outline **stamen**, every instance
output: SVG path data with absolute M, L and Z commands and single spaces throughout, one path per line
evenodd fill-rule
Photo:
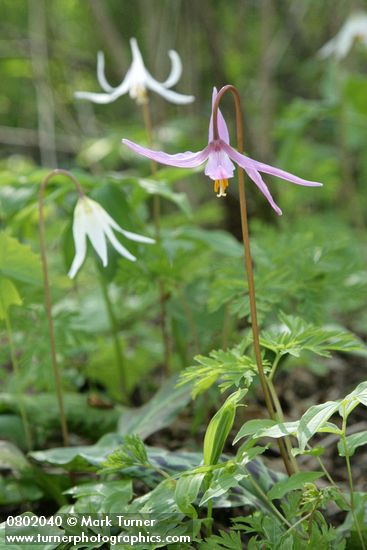
M 226 192 L 225 192 L 229 184 L 227 179 L 221 179 L 219 180 L 215 180 L 214 186 L 214 190 L 217 194 L 217 198 L 224 197 L 227 195 Z M 219 189 L 219 194 L 218 192 Z

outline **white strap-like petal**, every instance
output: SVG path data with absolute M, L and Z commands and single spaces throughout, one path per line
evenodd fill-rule
M 154 239 L 137 234 L 120 228 L 120 231 L 124 236 L 133 241 L 150 244 L 154 244 L 156 242 Z
M 160 83 L 166 88 L 170 88 L 174 86 L 179 80 L 181 76 L 182 72 L 182 63 L 179 54 L 174 50 L 169 50 L 168 54 L 171 60 L 171 71 L 168 77 L 165 82 Z
M 138 44 L 136 38 L 134 38 L 134 37 L 130 39 L 130 47 L 131 47 L 133 63 L 136 62 L 138 62 L 144 66 L 142 55 L 138 46 Z
M 162 84 L 158 82 L 146 71 L 146 86 L 153 91 L 165 98 L 166 100 L 176 104 L 187 104 L 193 102 L 195 98 L 194 96 L 181 94 L 165 88 Z
M 78 99 L 83 99 L 91 101 L 98 104 L 108 104 L 113 102 L 123 94 L 115 92 L 110 94 L 106 93 L 81 92 L 77 91 L 79 92 L 75 92 L 74 97 Z
M 93 247 L 97 253 L 101 260 L 104 267 L 106 267 L 108 262 L 107 253 L 107 245 L 105 235 L 106 229 L 108 226 L 101 223 L 100 219 L 96 213 L 97 212 L 93 209 L 92 213 L 86 217 L 86 233 L 90 240 Z
M 154 239 L 137 234 L 126 230 L 121 227 L 108 213 L 108 212 L 103 209 L 99 210 L 99 215 L 103 220 L 104 225 L 107 224 L 115 230 L 119 232 L 129 239 L 134 241 L 139 242 L 150 244 L 154 244 L 156 242 Z
M 107 237 L 116 251 L 127 259 L 131 261 L 136 261 L 136 257 L 131 254 L 116 238 L 113 232 L 109 226 L 106 226 L 105 231 Z
M 83 216 L 79 217 L 76 216 L 77 210 L 74 215 L 73 231 L 73 235 L 75 246 L 75 256 L 68 274 L 69 278 L 74 278 L 77 272 L 83 263 L 85 259 L 86 253 L 86 233 L 84 225 L 84 220 Z
M 97 52 L 97 78 L 99 83 L 101 87 L 105 92 L 110 93 L 114 92 L 116 89 L 116 87 L 112 87 L 108 82 L 105 75 L 105 60 L 104 55 L 102 51 Z

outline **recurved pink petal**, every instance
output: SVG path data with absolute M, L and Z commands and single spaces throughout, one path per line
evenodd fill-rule
M 219 108 L 218 110 L 217 118 L 218 130 L 218 137 L 226 143 L 229 144 L 229 134 L 227 125 L 223 116 Z M 209 129 L 209 134 L 208 138 L 209 144 L 213 139 L 213 113 L 214 103 L 218 93 L 216 87 L 214 87 L 212 97 L 212 112 L 210 120 Z
M 257 161 L 241 154 L 230 146 L 224 143 L 223 148 L 232 159 L 233 160 L 247 171 L 249 167 L 254 169 L 259 172 L 261 172 L 284 179 L 298 185 L 314 187 L 318 187 L 323 185 L 322 183 L 303 179 L 293 174 L 269 165 Z
M 185 168 L 185 167 L 190 168 L 196 167 L 204 163 L 208 159 L 209 153 L 209 148 L 208 146 L 201 151 L 195 153 L 193 152 L 189 152 L 174 154 L 168 154 L 164 152 L 156 151 L 143 147 L 127 139 L 123 139 L 122 142 L 133 151 L 138 154 L 142 155 L 159 163 L 166 165 Z
M 254 182 L 259 189 L 264 195 L 272 207 L 278 215 L 282 215 L 282 211 L 275 202 L 267 186 L 263 180 L 259 172 L 252 168 L 248 167 L 244 169 L 248 175 Z

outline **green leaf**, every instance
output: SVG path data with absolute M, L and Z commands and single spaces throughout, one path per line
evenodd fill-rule
M 155 181 L 152 179 L 140 179 L 134 180 L 148 195 L 158 195 L 172 202 L 182 210 L 187 216 L 191 216 L 192 212 L 191 207 L 186 194 L 174 192 L 166 182 L 162 181 Z
M 17 472 L 25 472 L 30 471 L 31 467 L 24 455 L 16 446 L 9 442 L 4 441 L 0 441 L 0 470 L 4 470 L 8 469 Z
M 261 437 L 265 437 L 278 438 L 283 437 L 291 435 L 295 435 L 299 425 L 299 421 L 293 421 L 291 422 L 277 423 L 273 426 L 269 426 L 268 428 L 262 428 L 255 433 L 252 438 L 256 439 Z
M 134 435 L 126 435 L 124 439 L 124 444 L 120 447 L 113 451 L 113 454 L 109 455 L 103 465 L 103 470 L 117 470 L 127 468 L 134 466 L 149 466 L 149 461 L 144 444 L 138 436 Z
M 352 434 L 346 437 L 347 451 L 348 455 L 352 457 L 355 452 L 355 450 L 359 447 L 367 444 L 367 431 L 364 431 Z M 346 456 L 345 451 L 344 444 L 342 440 L 338 442 L 338 451 L 340 456 Z
M 260 430 L 274 426 L 277 423 L 273 420 L 269 419 L 261 419 L 257 420 L 251 420 L 246 422 L 241 428 L 237 434 L 233 442 L 234 445 L 241 439 L 249 435 L 252 435 Z
M 177 381 L 177 376 L 174 376 L 166 381 L 152 399 L 140 408 L 126 410 L 120 417 L 118 425 L 118 431 L 121 435 L 134 433 L 143 439 L 171 424 L 176 417 L 184 408 L 190 400 L 191 392 L 191 386 L 180 387 L 176 387 Z
M 227 399 L 210 421 L 205 434 L 203 447 L 204 461 L 204 465 L 213 465 L 217 464 L 225 443 L 233 425 L 236 410 L 238 402 L 242 399 L 244 392 L 240 390 L 229 396 Z
M 297 431 L 297 435 L 299 442 L 300 449 L 304 450 L 310 438 L 322 428 L 333 414 L 339 409 L 340 402 L 332 401 L 328 401 L 328 402 L 318 405 L 313 406 L 306 411 L 299 422 L 299 426 Z
M 217 498 L 228 493 L 231 488 L 239 486 L 240 482 L 249 477 L 249 475 L 244 468 L 242 464 L 229 463 L 228 465 L 218 470 L 214 471 L 212 478 L 210 480 L 210 485 L 204 494 L 200 502 L 200 506 L 202 506 L 212 499 Z
M 187 368 L 181 375 L 179 384 L 193 383 L 193 387 L 192 394 L 194 398 L 205 391 L 218 381 L 222 392 L 234 387 L 249 388 L 257 373 L 257 368 L 252 358 L 243 354 L 245 343 L 242 343 L 237 346 L 229 350 L 212 350 L 208 356 L 197 355 L 194 359 L 198 364 Z
M 323 474 L 323 472 L 299 472 L 290 476 L 288 479 L 280 481 L 273 486 L 271 490 L 267 493 L 268 497 L 272 500 L 276 499 L 280 499 L 286 494 L 291 491 L 295 490 L 302 489 L 305 483 L 311 483 L 320 478 Z
M 6 319 L 8 315 L 8 310 L 11 305 L 22 305 L 22 300 L 20 296 L 14 283 L 10 280 L 0 276 L 0 320 Z
M 195 508 L 192 504 L 196 499 L 200 490 L 203 481 L 205 477 L 205 473 L 198 473 L 191 475 L 182 475 L 177 482 L 175 490 L 175 497 L 176 503 L 180 510 L 181 511 L 190 517 L 197 518 L 198 516 L 197 512 Z
M 40 284 L 42 281 L 40 258 L 32 251 L 30 247 L 21 243 L 16 239 L 10 236 L 4 232 L 0 232 L 0 275 L 18 281 L 33 284 Z
M 326 327 L 322 327 L 308 323 L 299 317 L 282 314 L 278 315 L 280 323 L 268 330 L 262 332 L 261 340 L 261 345 L 277 354 L 283 355 L 288 354 L 299 357 L 302 351 L 307 351 L 323 357 L 330 357 L 330 351 L 343 351 L 345 352 L 366 350 L 365 346 L 350 332 Z

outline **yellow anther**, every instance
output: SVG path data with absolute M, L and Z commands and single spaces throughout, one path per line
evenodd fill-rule
M 217 197 L 224 197 L 226 196 L 226 192 L 225 192 L 229 184 L 227 179 L 221 179 L 219 180 L 215 180 L 214 185 L 214 190 L 216 194 L 217 192 Z M 219 190 L 219 194 L 218 192 Z

